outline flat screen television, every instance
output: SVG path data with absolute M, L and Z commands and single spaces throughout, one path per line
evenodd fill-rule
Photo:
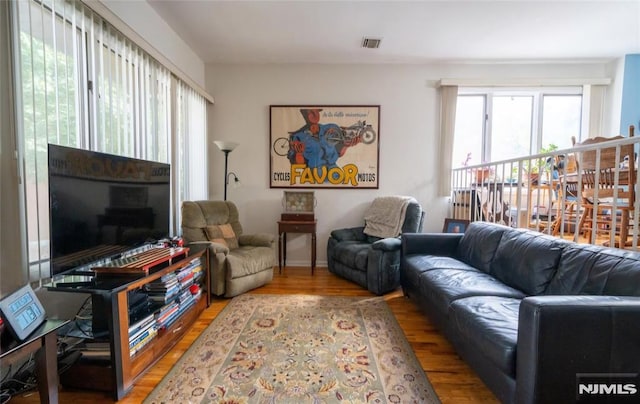
M 89 266 L 93 263 L 119 258 L 125 253 L 169 236 L 170 204 L 170 165 L 161 163 L 49 144 L 48 149 L 48 161 L 51 276 Z

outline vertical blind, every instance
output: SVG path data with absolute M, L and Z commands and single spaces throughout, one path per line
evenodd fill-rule
M 207 171 L 206 107 L 208 102 L 201 95 L 181 81 L 176 82 L 176 111 L 175 150 L 172 166 L 177 168 L 173 170 L 174 192 L 174 206 L 173 225 L 176 234 L 180 232 L 181 214 L 180 204 L 183 200 L 202 200 L 208 197 L 207 186 L 208 182 Z
M 174 164 L 171 168 L 179 173 L 174 182 L 173 210 L 175 215 L 182 200 L 206 193 L 206 180 L 192 179 L 189 173 L 206 171 L 206 156 L 203 152 L 206 136 L 206 100 L 179 80 L 177 97 L 171 98 L 172 77 L 170 71 L 151 57 L 85 5 L 78 1 L 50 0 L 13 1 L 12 7 L 18 136 L 18 153 L 22 162 L 23 193 L 26 231 L 26 249 L 30 268 L 29 281 L 36 282 L 49 276 L 49 235 L 47 161 L 47 144 L 51 143 L 102 152 Z M 174 234 L 179 231 L 174 217 Z

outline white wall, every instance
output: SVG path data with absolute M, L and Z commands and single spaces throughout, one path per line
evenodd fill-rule
M 439 124 L 439 97 L 435 82 L 443 78 L 475 78 L 482 79 L 607 77 L 610 72 L 605 64 L 509 65 L 469 65 L 209 65 L 206 69 L 206 90 L 215 97 L 216 103 L 209 110 L 209 139 L 235 140 L 241 145 L 229 155 L 229 170 L 237 173 L 243 184 L 242 188 L 228 190 L 228 198 L 238 205 L 245 232 L 262 232 L 277 233 L 277 221 L 282 211 L 281 201 L 283 189 L 269 189 L 269 105 L 295 104 L 318 105 L 380 105 L 380 188 L 376 190 L 317 189 L 318 263 L 326 266 L 326 241 L 332 229 L 361 225 L 364 208 L 376 196 L 398 194 L 415 196 L 426 209 L 425 231 L 440 231 L 447 210 L 446 199 L 437 197 L 437 159 Z M 210 199 L 223 199 L 223 154 L 209 142 L 210 160 Z M 289 237 L 288 264 L 309 265 L 309 235 Z
M 204 63 L 195 53 L 173 30 L 146 1 L 98 0 L 84 0 L 88 5 L 95 8 L 100 13 L 99 6 L 103 5 L 148 42 L 152 46 L 171 61 L 176 67 L 203 88 L 205 83 L 204 68 Z

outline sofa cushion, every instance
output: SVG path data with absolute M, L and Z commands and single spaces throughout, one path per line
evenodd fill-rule
M 276 263 L 275 256 L 273 249 L 269 247 L 255 246 L 243 246 L 231 251 L 226 257 L 226 263 L 228 271 L 227 277 L 231 279 L 239 278 L 258 273 L 267 270 L 271 270 Z
M 343 241 L 334 245 L 334 250 L 333 259 L 349 267 L 365 272 L 367 269 L 367 264 L 368 252 L 372 246 L 366 242 L 354 241 Z
M 219 225 L 209 225 L 205 227 L 205 232 L 209 241 L 215 242 L 226 245 L 230 249 L 235 249 L 239 247 L 235 232 L 230 224 L 223 224 Z
M 608 273 L 607 279 L 603 291 L 603 295 L 630 296 L 635 296 L 640 297 L 640 288 L 637 287 L 640 285 L 640 254 L 631 252 L 625 254 L 625 259 L 620 262 L 616 267 L 611 269 Z
M 478 272 L 478 270 L 452 257 L 425 255 L 416 255 L 405 256 L 402 264 L 401 277 L 405 278 L 410 284 L 418 285 L 420 276 L 423 272 L 435 269 L 454 269 L 474 271 Z
M 503 232 L 509 229 L 508 227 L 484 222 L 472 222 L 459 242 L 456 254 L 459 259 L 468 264 L 484 272 L 489 273 L 490 269 L 490 264 L 498 247 Z
M 638 295 L 639 291 L 633 289 L 632 285 L 636 284 L 639 274 L 637 253 L 624 252 L 624 250 L 604 248 L 600 246 L 572 244 L 564 250 L 561 256 L 557 273 L 552 279 L 545 294 L 556 295 L 575 295 L 579 294 L 598 295 L 606 294 L 615 295 L 621 294 Z M 618 265 L 622 266 L 623 271 L 619 272 Z
M 485 296 L 477 296 L 457 300 L 452 303 L 449 310 L 450 326 L 456 334 L 457 338 L 461 339 L 475 350 L 483 353 L 486 358 L 507 374 L 515 378 L 519 307 L 521 299 L 505 297 Z
M 455 300 L 472 296 L 494 296 L 509 297 L 519 299 L 526 297 L 522 292 L 504 284 L 492 276 L 483 272 L 463 269 L 434 269 L 420 273 L 419 281 L 419 289 L 426 299 L 440 311 L 444 313 L 448 311 L 449 307 Z
M 494 276 L 506 284 L 523 291 L 529 295 L 537 295 L 544 292 L 556 271 L 563 247 L 567 245 L 567 242 L 560 241 L 556 238 L 520 229 L 512 229 L 504 232 L 490 266 L 490 274 Z

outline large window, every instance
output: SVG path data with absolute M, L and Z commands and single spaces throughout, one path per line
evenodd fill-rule
M 206 134 L 206 100 L 178 80 L 181 90 L 180 97 L 171 97 L 172 76 L 168 69 L 152 58 L 100 17 L 81 3 L 62 0 L 31 0 L 14 2 L 12 12 L 14 32 L 18 149 L 22 165 L 27 257 L 30 265 L 29 280 L 33 282 L 49 276 L 49 235 L 47 167 L 47 144 L 50 143 L 169 163 L 174 161 L 173 169 L 183 174 L 186 168 L 174 164 L 206 165 L 206 156 L 198 149 L 177 144 L 177 151 L 184 157 L 173 160 L 172 145 L 187 138 L 198 140 L 202 145 Z M 174 213 L 184 198 L 206 194 L 206 183 L 189 184 L 181 174 L 174 177 Z M 178 122 L 177 133 L 172 133 L 172 119 Z
M 559 149 L 571 148 L 571 138 L 581 139 L 581 124 L 582 100 L 581 87 L 570 88 L 546 88 L 538 90 L 516 89 L 485 90 L 481 89 L 460 89 L 457 103 L 453 155 L 453 167 L 517 158 L 536 153 L 554 146 Z

